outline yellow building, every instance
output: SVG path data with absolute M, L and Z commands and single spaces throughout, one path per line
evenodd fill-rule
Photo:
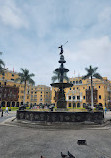
M 65 94 L 67 103 L 67 108 L 78 108 L 83 107 L 87 104 L 88 104 L 87 100 L 86 99 L 86 90 L 90 89 L 91 83 L 90 84 L 90 79 L 82 80 L 82 77 L 76 77 L 74 78 L 70 78 L 70 83 L 74 84 L 72 85 L 74 86 L 70 88 L 66 88 L 65 90 Z M 93 79 L 93 85 L 95 90 L 97 90 L 97 100 L 96 104 L 102 104 L 104 108 L 107 104 L 107 106 L 111 104 L 111 81 L 108 80 L 107 77 L 104 77 L 103 80 L 95 79 Z M 57 88 L 52 88 L 52 98 L 51 102 L 56 104 L 57 104 L 54 99 L 55 99 L 55 91 L 57 91 Z
M 1 98 L 0 102 L 2 106 L 7 106 L 11 107 L 10 106 L 14 107 L 15 106 L 19 107 L 19 106 L 23 105 L 24 93 L 24 84 L 19 82 L 15 82 L 15 79 L 19 77 L 17 72 L 9 71 L 10 70 L 5 70 L 4 73 L 0 74 L 0 86 L 14 87 L 18 87 L 19 89 L 18 100 L 16 101 L 10 101 L 2 100 Z M 25 102 L 29 107 L 32 102 L 32 104 L 36 103 L 37 105 L 41 103 L 44 104 L 50 104 L 51 100 L 51 94 L 50 87 L 48 87 L 44 85 L 35 86 L 29 85 L 27 82 L 26 89 L 26 93 Z
M 49 87 L 45 85 L 39 85 L 37 86 L 33 86 L 31 89 L 31 103 L 34 105 L 38 105 L 42 104 L 45 105 L 43 104 L 50 105 L 51 103 L 51 91 L 50 87 Z

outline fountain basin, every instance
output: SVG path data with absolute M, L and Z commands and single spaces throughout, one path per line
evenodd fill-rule
M 65 89 L 64 88 L 72 87 L 74 85 L 70 83 L 53 83 L 49 85 L 53 86 L 51 87 L 61 88 Z
M 96 123 L 102 123 L 104 119 L 104 113 L 103 111 L 95 112 L 55 112 L 49 111 L 51 112 L 43 111 L 34 111 L 22 110 L 18 110 L 16 116 L 17 120 L 27 120 L 37 122 L 45 122 L 43 123 L 50 122 L 62 122 L 60 123 L 65 122 L 83 122 L 88 121 Z

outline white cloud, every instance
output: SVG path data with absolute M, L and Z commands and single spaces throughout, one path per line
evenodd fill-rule
M 66 50 L 64 54 L 65 54 L 66 57 L 70 60 L 75 61 L 73 62 L 83 60 L 86 62 L 93 61 L 99 62 L 97 61 L 102 62 L 103 62 L 105 58 L 109 59 L 110 58 L 111 48 L 111 42 L 108 36 L 103 36 L 105 37 L 97 38 L 96 38 L 85 40 L 82 41 L 77 44 L 76 47 L 77 50 L 75 52 L 69 51 L 71 50 Z
M 8 0 L 6 1 L 0 2 L 2 5 L 0 5 L 0 17 L 2 22 L 7 26 L 13 26 L 11 27 L 16 28 L 18 29 L 23 27 L 27 28 L 28 27 L 28 23 L 25 18 L 25 16 L 21 10 L 21 9 L 16 6 L 13 0 Z

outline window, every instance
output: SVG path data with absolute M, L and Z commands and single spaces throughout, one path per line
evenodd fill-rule
M 75 84 L 75 81 L 73 81 L 73 84 Z
M 85 89 L 85 87 L 82 88 Z
M 76 108 L 76 103 L 73 103 L 73 108 Z
M 71 107 L 71 103 L 69 103 L 69 107 Z
M 42 94 L 42 91 L 41 92 Z
M 69 96 L 69 100 L 71 100 L 71 96 Z
M 86 106 L 86 103 L 83 103 L 83 108 L 87 107 Z
M 29 99 L 29 96 L 27 96 L 27 99 Z
M 80 107 L 80 103 L 77 103 L 77 107 Z
M 33 94 L 33 91 L 31 91 L 31 94 Z
M 72 89 L 75 90 L 75 88 Z
M 13 81 L 14 81 L 14 79 L 10 79 Z
M 77 96 L 77 100 L 81 99 L 80 98 L 80 96 Z
M 11 75 L 14 76 L 14 74 Z
M 4 86 L 5 85 L 8 83 L 4 82 Z
M 101 99 L 101 95 L 99 95 L 99 99 Z
M 37 93 L 36 91 L 35 94 Z
M 83 99 L 85 99 L 85 96 L 83 96 Z
M 75 100 L 75 96 L 73 96 L 73 100 Z
M 100 86 L 99 87 L 100 89 Z
M 70 89 L 71 91 L 71 88 Z
M 72 84 L 72 81 L 69 82 Z
M 79 83 L 82 84 L 82 80 L 80 80 Z
M 1 86 L 1 81 L 0 84 Z
M 78 81 L 76 81 L 76 84 L 78 84 Z
M 78 90 L 78 87 L 77 88 Z
M 42 95 L 41 96 L 42 98 Z
M 2 75 L 5 76 L 5 73 L 3 71 Z

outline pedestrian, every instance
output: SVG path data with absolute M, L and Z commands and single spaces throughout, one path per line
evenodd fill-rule
M 106 115 L 107 108 L 105 106 L 105 113 Z
M 8 107 L 7 105 L 5 113 L 9 114 L 8 111 Z
M 1 107 L 1 117 L 3 117 L 3 109 Z

